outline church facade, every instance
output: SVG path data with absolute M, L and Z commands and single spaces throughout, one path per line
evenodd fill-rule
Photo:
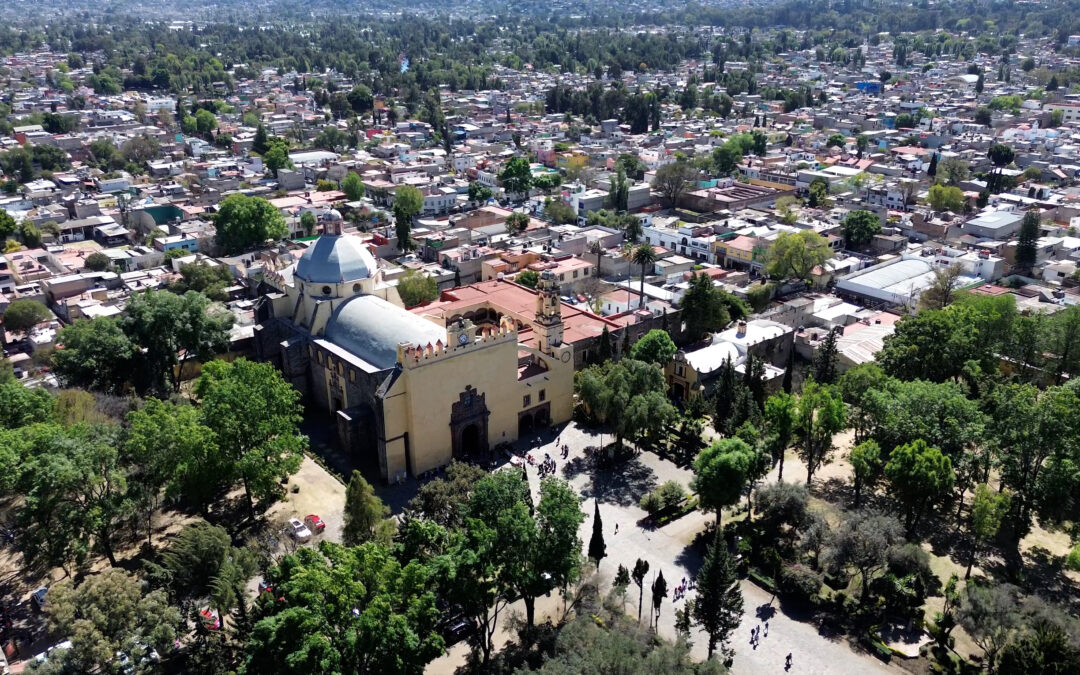
M 550 273 L 540 281 L 535 297 L 535 317 L 528 323 L 486 300 L 446 316 L 423 316 L 402 308 L 393 280 L 387 280 L 361 238 L 340 233 L 340 218 L 328 213 L 325 234 L 313 243 L 296 264 L 266 275 L 266 284 L 277 291 L 260 298 L 254 339 L 257 358 L 273 363 L 314 408 L 325 410 L 342 446 L 354 454 L 376 458 L 383 478 L 391 482 L 447 464 L 453 459 L 485 458 L 498 444 L 513 442 L 536 427 L 568 421 L 572 412 L 573 382 L 573 347 L 564 342 L 557 281 Z M 529 333 L 529 345 L 521 341 L 519 331 Z

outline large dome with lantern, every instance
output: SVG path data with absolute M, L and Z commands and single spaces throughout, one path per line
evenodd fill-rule
M 363 240 L 354 235 L 322 235 L 303 254 L 295 269 L 294 276 L 308 283 L 334 284 L 351 282 L 372 277 L 377 269 L 376 261 Z

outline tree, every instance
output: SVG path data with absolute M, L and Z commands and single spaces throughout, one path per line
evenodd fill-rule
M 663 368 L 671 359 L 676 354 L 677 348 L 670 336 L 666 331 L 658 329 L 652 329 L 634 344 L 630 353 L 630 358 L 636 360 L 655 364 Z
M 859 508 L 862 490 L 873 486 L 880 474 L 882 467 L 882 460 L 880 447 L 876 441 L 869 439 L 853 447 L 849 454 L 849 461 L 852 466 L 855 495 L 854 507 Z
M 810 379 L 805 386 L 796 406 L 796 432 L 799 438 L 798 451 L 800 457 L 807 466 L 807 486 L 811 483 L 814 472 L 828 460 L 833 448 L 833 436 L 845 427 L 846 421 L 844 403 L 838 392 L 832 386 L 819 384 Z
M 711 659 L 717 645 L 725 645 L 733 632 L 740 625 L 744 602 L 733 562 L 727 550 L 725 542 L 718 531 L 710 545 L 697 576 L 697 597 L 694 603 L 692 614 L 694 619 L 708 635 L 708 659 Z
M 829 183 L 823 178 L 815 178 L 811 183 L 808 189 L 808 205 L 812 208 L 823 208 L 828 206 L 829 202 Z
M 363 115 L 372 110 L 374 106 L 374 97 L 370 88 L 362 84 L 358 84 L 352 88 L 346 96 L 348 102 L 354 112 L 359 115 Z
M 180 269 L 181 278 L 170 284 L 168 290 L 178 295 L 182 295 L 189 291 L 194 291 L 202 294 L 214 301 L 223 302 L 228 300 L 229 296 L 226 289 L 234 283 L 235 279 L 230 268 L 223 265 L 216 265 L 212 266 L 204 262 L 181 264 Z M 309 215 L 310 211 L 304 214 Z
M 869 583 L 874 574 L 886 565 L 889 549 L 903 541 L 902 529 L 899 522 L 892 516 L 869 511 L 850 512 L 833 531 L 826 544 L 824 556 L 828 567 L 839 570 L 849 567 L 853 568 L 860 574 L 861 586 L 860 602 L 865 603 L 869 598 Z
M 397 188 L 393 205 L 393 210 L 398 247 L 402 252 L 407 252 L 415 248 L 415 242 L 411 239 L 412 219 L 423 209 L 424 197 L 418 188 L 410 185 L 404 185 Z
M 842 148 L 846 145 L 847 139 L 842 133 L 833 133 L 827 138 L 826 147 L 838 147 Z
M 183 528 L 171 541 L 161 557 L 162 566 L 167 573 L 171 586 L 178 597 L 202 597 L 210 593 L 213 582 L 231 556 L 243 556 L 247 554 L 233 548 L 231 538 L 225 529 L 202 520 L 197 520 Z
M 629 186 L 627 182 L 625 171 L 621 165 L 619 165 L 615 177 L 611 179 L 608 197 L 607 199 L 609 207 L 618 212 L 622 212 L 627 210 L 629 190 Z
M 199 134 L 205 137 L 209 137 L 213 131 L 217 128 L 217 120 L 213 113 L 205 109 L 200 109 L 195 114 L 196 127 Z
M 159 392 L 179 392 L 187 363 L 192 360 L 206 361 L 228 348 L 230 331 L 233 321 L 233 314 L 220 306 L 214 306 L 206 296 L 191 290 L 181 296 L 170 292 L 148 290 L 130 297 L 126 309 L 127 315 L 123 324 L 125 332 L 141 350 L 137 355 L 143 367 L 141 375 L 149 384 L 149 388 Z
M 635 584 L 639 586 L 638 620 L 639 624 L 642 612 L 642 604 L 644 580 L 648 573 L 650 567 L 648 561 L 638 558 L 631 573 L 631 576 Z
M 606 546 L 603 533 L 603 525 L 599 511 L 598 502 L 594 501 L 594 515 L 592 533 L 588 547 L 588 557 L 595 562 L 597 569 L 599 568 L 600 560 L 606 556 Z
M 935 152 L 932 156 L 929 165 L 927 169 L 927 174 L 932 180 L 936 177 L 938 169 L 939 159 L 939 154 Z
M 364 197 L 365 191 L 365 187 L 363 182 L 359 175 L 350 171 L 344 178 L 341 183 L 341 189 L 345 194 L 348 201 L 352 202 L 359 201 Z
M 633 250 L 631 257 L 631 263 L 641 266 L 640 290 L 640 297 L 639 308 L 643 308 L 645 299 L 644 290 L 644 284 L 647 269 L 654 265 L 658 258 L 657 254 L 650 244 L 643 243 L 636 246 Z
M 0 243 L 3 243 L 6 239 L 17 231 L 17 224 L 13 217 L 5 211 L 0 211 Z
M 939 163 L 936 179 L 940 182 L 946 185 L 954 186 L 960 182 L 967 179 L 970 173 L 968 164 L 958 157 L 947 157 Z
M 970 531 L 973 538 L 970 557 L 964 579 L 970 579 L 972 569 L 978 555 L 980 545 L 993 539 L 997 534 L 1010 508 L 1011 496 L 1008 492 L 997 492 L 984 483 L 976 486 L 975 493 L 971 509 Z
M 469 495 L 477 482 L 487 475 L 486 471 L 475 465 L 454 460 L 446 468 L 442 476 L 420 486 L 415 497 L 408 503 L 408 511 L 449 529 L 460 529 L 464 524 L 464 514 Z
M 68 428 L 51 427 L 34 434 L 31 451 L 24 462 L 19 491 L 27 497 L 19 512 L 21 543 L 25 559 L 32 564 L 42 563 L 67 569 L 70 562 L 83 563 L 92 546 L 105 555 L 112 567 L 117 565 L 113 544 L 120 522 L 131 513 L 127 498 L 127 476 L 119 461 L 115 427 L 80 425 Z
M 89 271 L 100 272 L 107 270 L 111 266 L 112 262 L 108 256 L 100 252 L 96 252 L 88 255 L 84 262 L 84 268 Z
M 557 224 L 572 224 L 577 222 L 577 214 L 571 206 L 560 199 L 551 199 L 545 203 L 544 212 L 545 216 Z
M 892 492 L 905 507 L 905 525 L 909 532 L 913 532 L 926 510 L 947 497 L 956 481 L 951 459 L 943 454 L 939 448 L 929 446 L 922 438 L 912 442 L 893 449 L 884 469 L 885 474 L 890 483 Z
M 129 378 L 133 379 L 132 368 L 137 355 L 137 348 L 124 332 L 118 320 L 108 317 L 96 317 L 88 320 L 81 320 L 63 328 L 58 335 L 57 344 L 62 346 L 53 353 L 53 368 L 59 378 L 66 386 L 77 387 L 114 394 L 122 391 Z
M 203 423 L 199 410 L 193 406 L 172 404 L 150 398 L 142 409 L 130 412 L 127 417 L 127 427 L 122 448 L 125 460 L 137 468 L 135 485 L 141 494 L 136 495 L 143 507 L 146 520 L 148 541 L 150 536 L 150 520 L 159 493 L 163 488 L 166 496 L 184 500 L 205 514 L 217 495 L 228 486 L 233 469 L 220 456 L 212 431 Z
M 1037 261 L 1037 249 L 1040 230 L 1040 220 L 1039 213 L 1034 209 L 1026 212 L 1021 223 L 1015 255 L 1016 267 L 1020 270 L 1030 273 Z
M 715 442 L 703 451 L 693 463 L 694 477 L 690 486 L 698 495 L 701 508 L 705 510 L 712 510 L 716 512 L 718 527 L 721 522 L 721 508 L 737 503 L 748 480 L 752 465 L 755 459 L 753 449 L 739 438 L 729 438 Z
M 522 157 L 513 157 L 505 166 L 499 175 L 499 180 L 506 192 L 511 195 L 526 196 L 532 185 L 532 174 L 528 159 Z
M 663 575 L 662 569 L 655 579 L 652 585 L 652 601 L 654 613 L 652 621 L 657 624 L 661 613 L 662 602 L 666 598 L 667 590 L 667 583 Z
M 785 452 L 790 445 L 795 431 L 796 413 L 796 400 L 790 393 L 782 392 L 769 397 L 766 401 L 764 411 L 765 427 L 768 434 L 768 445 L 772 448 L 772 453 L 778 464 L 778 482 L 782 481 L 784 458 Z
M 439 297 L 438 285 L 435 278 L 414 269 L 409 269 L 398 281 L 397 290 L 406 309 L 432 301 Z
M 227 254 L 240 253 L 253 247 L 264 245 L 267 240 L 277 240 L 287 236 L 288 230 L 284 217 L 279 210 L 261 197 L 251 197 L 238 193 L 226 197 L 218 206 L 218 211 L 214 219 L 217 242 Z
M 268 147 L 262 156 L 264 164 L 270 175 L 276 177 L 280 170 L 293 168 L 293 164 L 289 155 L 289 146 L 288 141 L 282 138 L 273 137 L 267 140 Z
M 836 369 L 838 356 L 837 341 L 842 329 L 834 328 L 828 332 L 824 340 L 814 353 L 812 376 L 815 381 L 822 384 L 833 384 L 836 379 Z
M 657 366 L 624 357 L 622 360 L 589 367 L 577 374 L 575 381 L 575 389 L 586 412 L 596 423 L 613 425 L 616 436 L 616 446 L 621 448 L 624 438 L 651 434 L 655 436 L 677 417 L 677 413 L 666 396 L 666 385 L 663 374 Z
M 265 155 L 270 148 L 267 131 L 264 125 L 260 123 L 257 126 L 252 146 L 252 151 L 260 155 Z
M 685 325 L 686 337 L 696 341 L 707 333 L 716 331 L 725 327 L 731 319 L 724 302 L 724 292 L 714 286 L 711 278 L 703 273 L 693 273 L 680 304 L 680 316 Z
M 657 169 L 652 185 L 654 189 L 660 192 L 665 204 L 672 207 L 677 206 L 682 196 L 690 187 L 698 172 L 688 161 L 676 161 L 664 165 Z
M 284 600 L 263 605 L 247 646 L 247 658 L 239 672 L 247 675 L 282 671 L 312 673 L 326 672 L 371 673 L 393 672 L 408 675 L 421 675 L 429 662 L 443 653 L 445 642 L 436 629 L 441 616 L 432 587 L 438 576 L 434 568 L 413 560 L 403 567 L 388 550 L 372 542 L 351 548 L 323 540 L 317 550 L 305 547 L 285 557 L 268 575 L 276 596 Z
M 470 202 L 477 203 L 483 203 L 488 201 L 493 195 L 492 190 L 487 186 L 477 181 L 470 181 L 468 187 L 468 198 Z
M 518 273 L 514 278 L 515 282 L 525 287 L 535 289 L 539 281 L 539 273 L 533 270 L 525 269 Z
M 2 317 L 4 329 L 13 333 L 25 333 L 38 324 L 55 318 L 52 312 L 39 301 L 27 299 L 18 299 L 10 303 L 5 310 Z
M 517 472 L 496 472 L 478 482 L 470 498 L 466 516 L 494 530 L 493 546 L 494 572 L 504 593 L 520 596 L 525 604 L 527 625 L 531 627 L 535 621 L 535 598 L 555 587 L 563 587 L 576 578 L 580 567 L 581 542 L 577 535 L 580 524 L 584 519 L 578 496 L 566 482 L 556 478 L 546 478 L 541 482 L 539 503 L 532 509 L 528 487 Z
M 823 264 L 833 256 L 826 239 L 812 230 L 801 230 L 795 233 L 780 233 L 769 249 L 766 267 L 768 274 L 776 278 L 791 278 L 802 281 L 808 281 L 814 268 Z
M 987 156 L 998 170 L 1014 162 L 1015 153 L 1011 147 L 1000 143 L 996 143 L 991 146 L 987 152 Z
M 222 455 L 234 468 L 234 475 L 242 484 L 253 516 L 255 499 L 264 501 L 281 494 L 280 479 L 298 471 L 308 439 L 298 433 L 298 426 L 301 420 L 300 394 L 288 384 L 271 364 L 252 362 L 242 358 L 232 362 L 214 361 L 205 364 L 194 391 L 201 404 L 204 422 L 214 433 Z
M 505 224 L 506 230 L 509 235 L 513 236 L 525 231 L 529 227 L 530 219 L 527 214 L 520 212 L 512 212 L 506 219 Z
M 374 492 L 373 488 L 358 470 L 353 470 L 347 489 L 343 525 L 342 540 L 345 546 L 354 546 L 371 541 L 377 541 L 385 545 L 389 543 L 393 535 L 393 522 L 388 520 L 391 511 Z
M 126 162 L 135 164 L 143 167 L 145 163 L 158 157 L 160 153 L 160 145 L 157 140 L 150 137 L 144 134 L 144 135 L 134 137 L 124 142 L 120 149 L 120 153 Z
M 993 110 L 985 106 L 979 106 L 974 113 L 974 119 L 975 123 L 988 127 L 992 126 L 993 116 Z
M 857 155 L 859 159 L 862 159 L 865 152 L 869 145 L 869 138 L 864 134 L 858 134 L 856 138 Z
M 934 211 L 949 211 L 955 213 L 963 213 L 966 200 L 962 191 L 958 187 L 937 184 L 930 187 L 927 197 L 929 204 Z
M 998 663 L 999 673 L 1023 673 L 1031 675 L 1050 675 L 1077 672 L 1080 668 L 1080 651 L 1074 644 L 1065 625 L 1060 621 L 1037 618 L 1032 625 L 1017 638 L 1012 640 L 1001 650 Z
M 300 218 L 300 223 L 306 237 L 307 236 L 311 236 L 314 232 L 317 222 L 313 212 L 309 211 L 304 211 Z
M 965 585 L 957 615 L 958 622 L 984 652 L 984 661 L 993 669 L 998 654 L 1005 646 L 1014 630 L 1018 626 L 1020 619 L 1017 603 L 1018 589 L 1010 584 L 996 583 L 987 584 L 971 582 Z
M 108 570 L 90 576 L 76 588 L 72 580 L 65 580 L 50 588 L 46 609 L 50 629 L 54 634 L 69 636 L 71 648 L 65 662 L 76 672 L 107 672 L 118 668 L 122 659 L 136 664 L 148 658 L 152 649 L 163 655 L 171 653 L 180 634 L 181 615 L 178 609 L 169 605 L 165 593 L 159 590 L 147 592 L 143 584 L 134 577 L 120 570 Z

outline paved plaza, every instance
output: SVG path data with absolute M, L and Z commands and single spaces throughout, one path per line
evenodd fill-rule
M 651 599 L 649 588 L 656 573 L 662 570 L 669 587 L 668 600 L 662 605 L 658 632 L 670 639 L 675 639 L 674 614 L 683 601 L 672 605 L 672 589 L 699 569 L 702 557 L 691 547 L 694 537 L 716 517 L 696 511 L 655 531 L 641 526 L 646 513 L 637 504 L 644 494 L 671 479 L 688 487 L 693 473 L 648 452 L 594 471 L 585 459 L 585 448 L 600 445 L 600 435 L 572 424 L 519 441 L 519 452 L 529 451 L 538 464 L 548 453 L 557 463 L 556 475 L 567 479 L 584 498 L 582 507 L 587 516 L 581 526 L 580 537 L 587 544 L 592 533 L 593 499 L 599 502 L 608 556 L 601 561 L 599 573 L 602 592 L 608 592 L 619 564 L 631 569 L 638 558 L 649 561 L 650 570 L 645 589 L 645 606 Z M 731 640 L 736 653 L 732 670 L 736 674 L 783 673 L 785 657 L 790 652 L 794 658 L 790 673 L 864 674 L 905 672 L 898 667 L 886 665 L 872 656 L 854 651 L 845 639 L 822 637 L 815 625 L 795 620 L 781 612 L 779 601 L 750 581 L 742 582 L 745 612 L 742 624 Z M 427 669 L 432 673 L 450 673 L 463 662 L 467 647 L 461 643 Z M 550 599 L 539 599 L 537 609 L 538 622 L 558 614 L 562 604 L 554 593 Z M 700 660 L 706 658 L 707 636 L 697 631 L 691 636 L 693 655 Z M 539 474 L 536 466 L 525 465 L 535 499 L 539 496 Z M 803 468 L 790 458 L 784 471 L 788 480 L 798 480 Z M 637 586 L 632 584 L 627 593 L 627 613 L 636 616 Z M 751 628 L 762 626 L 762 637 L 756 649 L 750 645 Z M 570 447 L 568 459 L 562 459 L 559 448 L 564 444 Z M 609 444 L 613 439 L 609 433 L 602 441 Z M 764 621 L 769 622 L 768 635 L 764 634 Z M 642 621 L 646 621 L 648 607 L 644 609 Z

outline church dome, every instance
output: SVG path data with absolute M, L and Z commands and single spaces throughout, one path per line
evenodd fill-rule
M 399 343 L 406 342 L 421 346 L 441 340 L 445 346 L 447 338 L 445 328 L 410 312 L 376 296 L 363 295 L 352 298 L 341 304 L 330 318 L 324 334 L 324 338 L 379 369 L 391 368 L 397 361 L 397 348 Z
M 360 238 L 349 235 L 323 235 L 305 251 L 296 267 L 294 275 L 304 281 L 311 283 L 335 284 L 365 279 L 373 276 L 377 268 L 376 260 Z

